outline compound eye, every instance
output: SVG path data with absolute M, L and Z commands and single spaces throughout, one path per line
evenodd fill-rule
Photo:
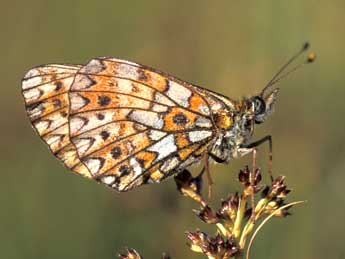
M 254 107 L 254 111 L 255 115 L 259 115 L 263 114 L 266 110 L 266 105 L 264 101 L 261 97 L 256 96 L 253 101 Z

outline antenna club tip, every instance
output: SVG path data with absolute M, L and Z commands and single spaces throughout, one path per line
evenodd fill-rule
M 315 52 L 311 52 L 311 54 L 310 52 L 307 58 L 307 63 L 311 63 L 315 61 L 316 57 L 316 56 Z
M 309 42 L 305 42 L 302 49 L 303 51 L 307 50 L 310 46 L 310 43 Z

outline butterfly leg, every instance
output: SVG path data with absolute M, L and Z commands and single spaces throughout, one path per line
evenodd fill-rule
M 251 193 L 251 204 L 252 210 L 251 217 L 254 223 L 255 221 L 255 207 L 254 190 L 255 183 L 256 165 L 256 155 L 257 151 L 255 147 L 252 150 L 253 159 L 252 162 L 252 168 L 250 176 L 250 185 L 252 186 L 253 190 Z
M 272 167 L 273 155 L 272 148 L 273 150 L 272 140 L 272 136 L 270 135 L 268 135 L 252 143 L 248 144 L 245 148 L 246 149 L 251 149 L 257 147 L 262 144 L 266 142 L 268 142 L 269 146 L 269 155 L 268 168 L 268 172 L 270 176 L 271 181 L 273 181 Z
M 201 169 L 206 171 L 206 172 L 208 183 L 208 200 L 210 200 L 211 199 L 212 191 L 213 180 L 212 179 L 209 167 L 209 156 L 206 152 L 205 157 L 205 165 L 203 169 Z

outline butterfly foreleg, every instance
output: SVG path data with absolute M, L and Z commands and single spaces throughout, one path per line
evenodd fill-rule
M 211 198 L 212 192 L 212 188 L 213 182 L 212 177 L 210 172 L 209 163 L 209 156 L 206 152 L 205 157 L 205 165 L 200 174 L 202 174 L 204 170 L 205 172 L 206 170 L 206 174 L 208 182 L 208 200 L 212 199 Z

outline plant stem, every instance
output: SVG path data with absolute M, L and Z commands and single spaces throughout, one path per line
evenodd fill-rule
M 242 220 L 244 216 L 245 213 L 246 203 L 247 202 L 245 198 L 241 197 L 239 201 L 239 207 L 237 213 L 236 218 L 233 229 L 233 235 L 236 239 L 240 236 L 241 230 L 241 226 Z

